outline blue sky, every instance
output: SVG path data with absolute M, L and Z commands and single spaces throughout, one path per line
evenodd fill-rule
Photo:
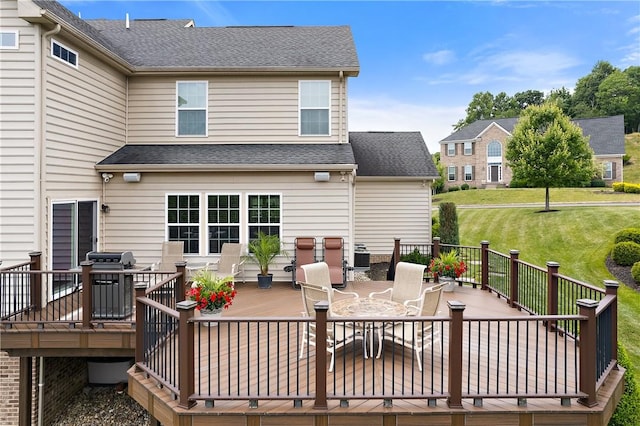
M 126 12 L 131 18 L 191 18 L 199 26 L 262 25 L 349 25 L 353 33 L 360 63 L 360 75 L 349 80 L 349 128 L 354 131 L 420 131 L 432 153 L 438 151 L 438 141 L 449 135 L 455 123 L 466 116 L 465 109 L 476 92 L 487 91 L 496 94 L 503 91 L 511 96 L 517 92 L 531 89 L 544 91 L 564 87 L 572 91 L 577 80 L 589 73 L 598 60 L 604 60 L 621 69 L 640 64 L 640 1 L 305 1 L 223 1 L 201 0 L 163 1 L 119 1 L 61 0 L 62 4 L 85 19 L 99 18 L 124 19 Z

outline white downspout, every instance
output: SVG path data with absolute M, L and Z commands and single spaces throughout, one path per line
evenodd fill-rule
M 46 69 L 46 56 L 47 46 L 46 44 L 50 36 L 60 33 L 61 28 L 60 24 L 56 24 L 54 28 L 42 35 L 42 43 L 38 45 L 39 52 L 38 59 L 40 62 L 40 73 L 35 77 L 39 79 L 37 86 L 36 101 L 40 106 L 38 114 L 37 122 L 40 138 L 37 144 L 36 151 L 35 165 L 38 175 L 36 181 L 36 203 L 35 221 L 36 231 L 41 247 L 45 243 L 41 225 L 42 221 L 42 213 L 44 209 L 42 202 L 45 197 L 46 188 L 44 180 L 46 163 L 43 159 L 44 158 L 46 135 L 45 117 L 46 111 L 45 101 Z M 39 368 L 38 397 L 38 426 L 43 426 L 44 392 L 44 356 L 39 358 L 40 363 Z M 47 263 L 51 257 L 51 254 L 47 252 Z M 46 296 L 46 290 L 42 293 Z

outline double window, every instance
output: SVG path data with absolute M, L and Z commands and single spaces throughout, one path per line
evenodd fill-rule
M 208 82 L 204 81 L 178 81 L 176 88 L 176 118 L 176 136 L 207 136 L 208 94 Z
M 18 49 L 19 34 L 17 30 L 0 30 L 0 49 Z
M 58 42 L 52 38 L 51 43 L 51 55 L 55 58 L 74 67 L 78 68 L 78 54 L 74 51 Z
M 456 166 L 448 166 L 447 169 L 448 181 L 455 181 L 456 179 Z
M 467 181 L 472 181 L 473 179 L 473 166 L 471 165 L 465 165 L 464 168 L 464 180 Z
M 247 194 L 246 199 L 246 207 L 243 208 L 241 194 L 208 194 L 204 195 L 206 202 L 203 206 L 201 202 L 201 194 L 169 194 L 166 201 L 168 241 L 185 241 L 185 254 L 195 255 L 220 253 L 224 242 L 237 243 L 243 240 L 241 236 L 244 222 L 246 236 L 245 240 L 251 240 L 257 238 L 259 232 L 281 236 L 281 195 L 275 194 Z M 201 240 L 201 229 L 206 229 L 206 236 L 203 244 Z
M 168 195 L 167 200 L 167 219 L 168 241 L 184 241 L 184 249 L 186 254 L 199 254 L 200 250 L 199 238 L 200 234 L 200 196 L 197 194 L 184 194 L 180 195 Z
M 209 253 L 221 253 L 223 243 L 236 243 L 240 242 L 240 196 L 236 194 L 232 195 L 223 195 L 209 194 L 207 197 L 207 219 L 208 227 Z
M 603 162 L 602 165 L 603 169 L 603 173 L 602 177 L 606 180 L 610 180 L 614 178 L 614 172 L 613 163 L 611 162 Z
M 316 81 L 307 80 L 299 82 L 299 123 L 300 135 L 309 136 L 330 136 L 330 113 L 331 85 L 331 81 Z
M 468 156 L 473 155 L 473 143 L 471 142 L 464 142 L 464 155 Z
M 456 148 L 455 143 L 448 143 L 447 146 L 447 156 L 455 156 L 456 152 Z

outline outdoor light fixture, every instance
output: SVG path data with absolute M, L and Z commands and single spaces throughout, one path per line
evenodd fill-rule
M 134 172 L 136 173 L 123 173 L 123 178 L 125 182 L 139 182 L 141 178 L 141 174 L 138 172 Z
M 328 172 L 315 172 L 314 175 L 314 180 L 317 182 L 328 182 L 330 179 L 330 173 Z
M 110 207 L 107 205 L 106 204 L 102 204 L 101 207 L 101 211 L 106 214 L 110 212 Z

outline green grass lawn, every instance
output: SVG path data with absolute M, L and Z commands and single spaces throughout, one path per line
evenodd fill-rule
M 633 133 L 625 136 L 625 146 L 626 154 L 630 156 L 630 165 L 624 167 L 624 172 L 623 177 L 625 182 L 632 183 L 640 183 L 640 133 Z

